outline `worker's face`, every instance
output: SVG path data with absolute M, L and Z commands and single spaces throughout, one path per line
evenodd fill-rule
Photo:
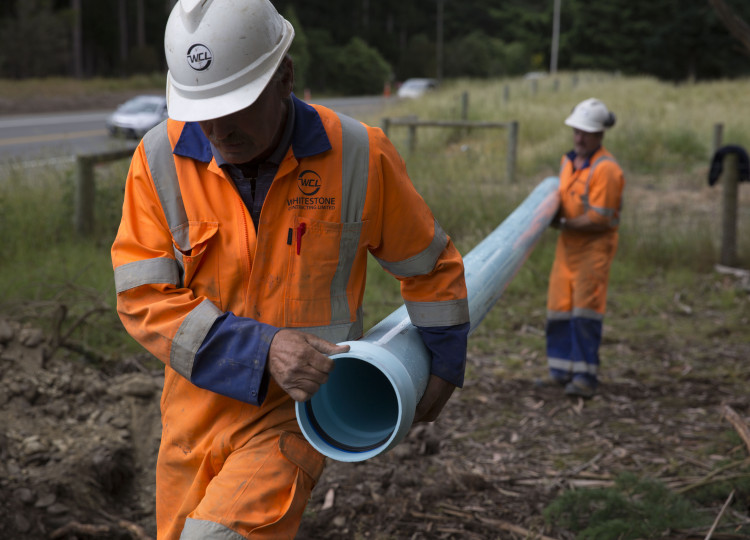
M 573 128 L 574 150 L 577 156 L 585 158 L 591 157 L 601 144 L 603 137 L 603 132 L 591 133 Z
M 218 150 L 224 159 L 230 163 L 237 164 L 261 161 L 269 156 L 275 149 L 285 124 L 288 100 L 292 88 L 293 80 L 290 62 L 289 76 L 272 80 L 253 104 L 238 112 L 216 119 L 198 122 L 202 131 Z

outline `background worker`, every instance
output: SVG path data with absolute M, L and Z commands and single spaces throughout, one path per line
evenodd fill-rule
M 562 385 L 566 394 L 588 398 L 595 394 L 598 382 L 599 354 L 610 267 L 617 248 L 619 219 L 625 181 L 622 171 L 612 156 L 602 145 L 605 130 L 615 125 L 615 115 L 598 99 L 590 98 L 579 103 L 564 122 L 573 129 L 574 149 L 562 157 L 559 176 L 561 202 L 559 212 L 552 224 L 560 230 L 549 282 L 547 308 L 546 343 L 549 374 L 553 382 Z
M 324 458 L 300 434 L 293 403 L 309 399 L 326 380 L 334 364 L 328 356 L 348 350 L 335 344 L 363 335 L 362 308 L 368 251 L 401 282 L 401 292 L 411 318 L 432 355 L 431 376 L 415 415 L 416 421 L 433 421 L 464 377 L 469 312 L 461 257 L 410 182 L 402 159 L 382 132 L 319 106 L 309 106 L 292 95 L 293 65 L 287 53 L 295 32 L 267 0 L 181 0 L 172 10 L 165 33 L 169 120 L 148 133 L 135 151 L 127 179 L 122 220 L 112 250 L 119 316 L 130 334 L 166 365 L 162 402 L 162 436 L 157 465 L 157 525 L 158 539 L 294 538 L 311 491 L 323 470 Z

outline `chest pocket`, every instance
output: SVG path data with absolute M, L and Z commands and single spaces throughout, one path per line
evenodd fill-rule
M 206 272 L 206 276 L 216 276 L 219 265 L 219 249 L 210 249 L 213 243 L 218 242 L 216 235 L 219 229 L 219 223 L 206 221 L 196 222 L 192 221 L 180 226 L 186 228 L 186 234 L 173 234 L 173 246 L 175 258 L 180 270 L 180 285 L 192 289 L 198 296 L 206 296 L 216 303 L 220 303 L 220 293 L 218 285 L 214 278 L 208 282 L 204 282 L 196 278 L 199 269 L 203 266 L 210 265 L 215 267 Z M 188 244 L 183 246 L 177 245 L 174 236 L 179 236 L 183 239 L 188 238 Z
M 313 326 L 333 324 L 344 324 L 351 321 L 347 288 L 353 263 L 357 254 L 363 222 L 343 223 L 336 223 L 296 218 L 293 232 L 294 240 L 290 248 L 291 252 L 285 302 L 286 324 L 298 326 Z

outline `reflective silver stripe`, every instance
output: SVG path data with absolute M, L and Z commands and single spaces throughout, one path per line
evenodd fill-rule
M 356 120 L 344 115 L 339 115 L 342 129 L 342 189 L 341 212 L 342 231 L 340 240 L 338 264 L 330 286 L 331 308 L 331 325 L 348 323 L 350 319 L 349 305 L 346 291 L 359 244 L 362 227 L 362 218 L 367 190 L 369 167 L 369 138 L 365 126 Z
M 574 308 L 572 312 L 554 311 L 547 311 L 547 320 L 569 320 L 574 317 L 581 318 L 591 319 L 600 321 L 604 319 L 604 315 L 594 310 L 587 308 Z
M 338 114 L 342 128 L 342 189 L 341 222 L 348 223 L 361 221 L 362 217 L 367 190 L 369 166 L 369 139 L 366 127 L 358 121 L 347 116 Z
M 362 226 L 362 222 L 343 223 L 340 242 L 338 264 L 330 285 L 331 305 L 331 325 L 350 321 L 349 307 L 346 289 L 349 281 L 353 264 L 359 243 Z
M 604 320 L 604 315 L 592 309 L 586 308 L 574 308 L 572 314 L 573 317 L 589 319 L 600 321 Z
M 311 327 L 296 327 L 292 329 L 316 335 L 321 338 L 334 343 L 359 339 L 363 334 L 363 321 L 361 307 L 358 311 L 358 316 L 356 321 L 352 323 L 325 326 Z
M 205 520 L 199 520 L 191 518 L 187 518 L 184 527 L 180 536 L 180 540 L 245 540 L 243 536 L 221 524 Z
M 188 231 L 188 221 L 179 185 L 172 150 L 167 133 L 167 122 L 166 120 L 145 134 L 143 140 L 144 148 L 153 181 L 172 236 L 181 249 L 187 251 L 191 249 Z
M 179 271 L 175 261 L 166 257 L 162 257 L 131 262 L 115 268 L 114 275 L 116 290 L 117 294 L 142 285 L 150 284 L 165 283 L 175 285 L 179 284 Z
M 587 373 L 593 375 L 597 375 L 598 371 L 598 365 L 590 364 L 581 361 L 577 362 L 570 360 L 555 358 L 548 358 L 548 367 L 564 371 L 576 373 Z
M 170 366 L 181 375 L 190 381 L 195 355 L 197 351 L 214 322 L 222 313 L 210 300 L 205 299 L 186 316 L 179 328 L 173 340 L 170 355 Z
M 568 311 L 547 311 L 547 320 L 568 320 L 572 318 L 572 313 Z
M 411 321 L 413 325 L 425 327 L 448 326 L 461 324 L 469 322 L 469 308 L 467 298 L 447 301 L 417 302 L 405 301 L 405 305 Z
M 447 244 L 448 240 L 446 233 L 444 232 L 437 221 L 435 219 L 434 226 L 434 235 L 431 243 L 425 250 L 405 260 L 391 262 L 376 258 L 378 262 L 382 267 L 398 277 L 410 277 L 429 274 L 434 268 L 436 263 Z

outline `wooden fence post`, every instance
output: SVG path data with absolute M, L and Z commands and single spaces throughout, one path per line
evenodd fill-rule
M 76 160 L 77 166 L 77 179 L 75 195 L 74 221 L 75 231 L 78 235 L 85 236 L 90 235 L 93 230 L 94 216 L 95 188 L 93 162 L 89 156 L 77 156 Z
M 133 157 L 134 148 L 125 148 L 106 151 L 94 154 L 76 156 L 76 183 L 74 201 L 74 227 L 77 234 L 83 236 L 88 236 L 94 231 L 95 211 L 95 194 L 96 190 L 95 179 L 95 164 Z
M 508 138 L 507 161 L 506 165 L 507 169 L 507 174 L 509 183 L 514 183 L 515 179 L 516 159 L 517 155 L 518 137 L 519 125 L 518 121 L 512 121 L 508 123 Z
M 469 96 L 469 94 L 467 91 L 463 91 L 461 98 L 461 117 L 460 115 L 461 120 L 466 121 L 468 118 Z
M 409 131 L 408 140 L 408 148 L 411 153 L 416 149 L 417 135 L 417 126 L 414 124 L 410 124 L 408 127 Z
M 720 264 L 732 267 L 737 264 L 737 215 L 739 171 L 739 156 L 733 152 L 729 152 L 724 157 L 722 169 L 722 232 Z
M 382 121 L 382 128 L 384 133 L 387 138 L 389 137 L 389 133 L 391 122 L 391 121 L 390 117 L 384 117 Z

